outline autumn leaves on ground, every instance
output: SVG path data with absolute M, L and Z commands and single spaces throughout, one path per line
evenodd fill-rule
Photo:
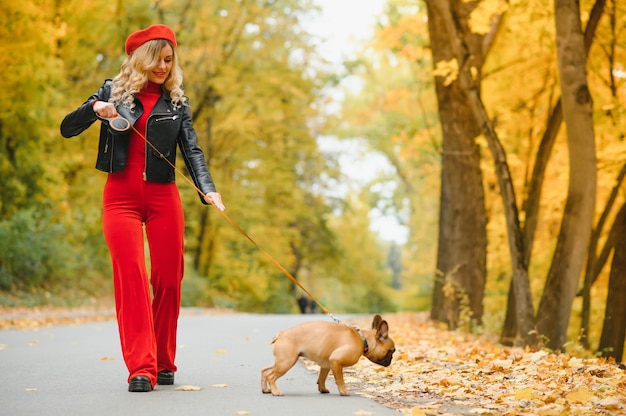
M 390 333 L 396 344 L 397 349 L 392 366 L 385 368 L 369 365 L 362 360 L 351 372 L 349 381 L 356 384 L 352 389 L 411 416 L 424 415 L 455 414 L 516 415 L 521 414 L 544 415 L 626 415 L 626 372 L 613 363 L 594 358 L 588 359 L 553 354 L 545 351 L 532 351 L 498 345 L 495 338 L 448 331 L 440 325 L 430 321 L 426 313 L 414 314 L 395 314 L 384 317 L 390 322 Z M 356 323 L 362 326 L 367 324 L 364 320 Z
M 427 313 L 397 313 L 383 316 L 390 323 L 390 336 L 395 340 L 397 351 L 391 366 L 385 368 L 374 365 L 364 358 L 356 365 L 345 370 L 346 381 L 352 393 L 365 396 L 407 415 L 520 415 L 626 415 L 626 372 L 624 368 L 604 359 L 577 357 L 540 350 L 536 351 L 500 346 L 495 337 L 481 336 L 451 331 L 429 320 Z M 114 319 L 114 313 L 108 307 L 76 310 L 43 309 L 35 310 L 25 309 L 0 309 L 0 329 L 16 329 L 33 330 L 52 325 L 67 325 Z M 369 325 L 371 317 L 366 316 L 350 322 L 364 328 Z M 304 363 L 312 370 L 315 366 L 309 363 Z M 329 319 L 320 314 L 320 319 Z

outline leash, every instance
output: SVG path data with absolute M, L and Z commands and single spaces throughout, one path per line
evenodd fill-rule
M 245 231 L 223 211 L 219 209 L 213 204 L 221 215 L 228 222 L 245 237 L 279 269 L 311 299 L 336 323 L 340 323 L 340 320 L 337 318 L 314 296 L 287 270 L 264 249 Z M 140 132 L 132 124 L 131 129 L 137 134 L 163 159 L 183 178 L 200 194 L 204 197 L 206 194 L 200 190 L 196 184 L 179 169 L 168 159 Z M 119 121 L 117 126 L 112 127 L 119 131 L 124 131 L 129 128 L 125 126 L 124 130 L 118 129 L 123 123 L 123 121 Z M 124 118 L 119 116 L 111 120 L 115 121 L 120 119 L 125 120 L 129 126 L 130 122 Z

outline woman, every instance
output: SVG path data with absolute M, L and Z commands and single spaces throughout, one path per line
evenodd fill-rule
M 177 322 L 179 314 L 184 262 L 183 255 L 184 217 L 179 193 L 174 180 L 177 145 L 203 202 L 224 210 L 220 194 L 216 190 L 194 130 L 187 98 L 182 89 L 182 72 L 177 63 L 175 33 L 166 25 L 153 25 L 129 35 L 125 45 L 127 56 L 114 80 L 106 80 L 103 86 L 83 104 L 65 117 L 61 125 L 61 134 L 67 138 L 80 134 L 97 120 L 102 119 L 96 168 L 109 173 L 103 193 L 103 231 L 112 260 L 116 309 L 122 353 L 129 372 L 128 380 L 130 392 L 149 392 L 158 384 L 174 384 Z M 116 131 L 105 119 L 119 116 L 127 119 L 133 127 L 125 132 Z M 149 286 L 144 253 L 144 226 L 149 247 L 151 268 Z

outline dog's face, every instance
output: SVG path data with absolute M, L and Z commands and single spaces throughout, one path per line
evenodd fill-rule
M 385 367 L 389 366 L 391 363 L 393 354 L 395 351 L 395 345 L 393 340 L 388 336 L 388 323 L 382 319 L 379 315 L 376 315 L 373 320 L 372 325 L 372 329 L 376 331 L 375 338 L 376 342 L 374 346 L 370 345 L 369 350 L 366 356 L 370 361 Z

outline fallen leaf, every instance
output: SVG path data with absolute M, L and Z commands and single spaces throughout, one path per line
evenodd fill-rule
M 228 387 L 228 384 L 213 384 L 209 387 L 216 388 L 223 388 Z
M 533 353 L 532 353 L 530 357 L 531 361 L 536 362 L 540 360 L 549 355 L 549 354 L 547 351 L 541 350 Z
M 373 412 L 366 411 L 362 409 L 360 409 L 360 410 L 353 413 L 354 415 L 363 416 L 372 416 L 376 414 Z
M 116 360 L 116 358 L 115 357 L 111 357 L 103 356 L 105 357 L 100 357 L 99 360 L 104 361 L 109 361 Z
M 188 385 L 185 385 L 175 388 L 176 391 L 198 391 L 202 390 L 202 388 L 198 386 Z
M 472 414 L 492 414 L 494 413 L 490 410 L 481 408 L 474 408 L 470 410 L 471 415 Z
M 533 395 L 533 389 L 531 388 L 524 388 L 526 389 L 521 389 L 516 392 L 515 395 L 516 400 L 520 400 L 525 399 L 529 400 L 532 399 Z
M 27 388 L 24 390 L 29 391 L 36 391 L 39 389 L 35 388 Z
M 592 391 L 584 386 L 566 395 L 566 399 L 570 402 L 586 403 L 591 400 L 595 397 Z
M 577 369 L 584 367 L 584 365 L 583 360 L 577 357 L 571 357 L 567 364 L 570 368 Z
M 608 397 L 599 401 L 597 404 L 602 407 L 608 409 L 618 409 L 620 406 L 620 402 L 617 398 L 613 397 Z
M 411 410 L 410 416 L 426 416 L 426 414 L 421 408 L 417 407 L 413 407 Z
M 563 405 L 555 403 L 543 406 L 538 409 L 537 410 L 537 414 L 540 416 L 548 416 L 563 415 L 567 414 L 566 411 L 566 407 Z
M 250 415 L 252 414 L 252 412 L 245 410 L 240 410 L 242 411 L 237 411 L 236 414 L 241 416 Z

